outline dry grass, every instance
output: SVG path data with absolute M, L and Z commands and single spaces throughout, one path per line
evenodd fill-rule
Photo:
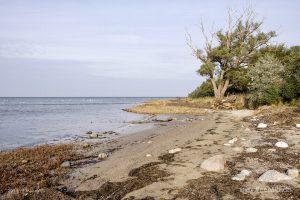
M 29 190 L 37 190 L 43 188 L 49 188 L 54 186 L 58 184 L 58 180 L 64 176 L 68 169 L 61 168 L 61 162 L 68 160 L 74 160 L 79 158 L 75 151 L 71 145 L 44 145 L 31 148 L 19 148 L 15 150 L 6 152 L 0 152 L 0 183 L 0 194 L 3 194 L 13 189 L 16 190 L 20 190 L 24 189 Z
M 297 107 L 291 107 L 283 105 L 274 106 L 276 105 L 272 106 L 264 106 L 259 108 L 256 115 L 261 120 L 259 121 L 263 121 L 266 123 L 270 124 L 274 124 L 274 123 L 280 126 L 281 125 L 289 125 L 293 126 L 297 123 L 300 123 L 300 112 Z
M 206 113 L 207 109 L 245 109 L 245 95 L 232 95 L 227 97 L 222 101 L 220 105 L 216 105 L 214 97 L 206 97 L 193 99 L 191 98 L 180 98 L 169 100 L 153 100 L 140 105 L 138 105 L 132 108 L 124 109 L 125 111 L 137 113 L 142 114 L 182 114 L 201 115 Z
M 213 98 L 209 97 L 207 98 L 195 99 L 185 98 L 181 98 L 169 100 L 155 100 L 147 102 L 144 104 L 136 106 L 132 108 L 126 109 L 124 109 L 125 111 L 137 113 L 142 114 L 184 114 L 201 115 L 206 113 L 205 107 L 206 108 L 211 108 L 213 104 Z

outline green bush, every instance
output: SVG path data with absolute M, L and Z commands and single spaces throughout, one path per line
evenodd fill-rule
M 258 92 L 254 92 L 248 95 L 246 99 L 246 107 L 251 109 L 255 109 L 259 107 L 259 106 L 266 105 L 276 104 L 280 102 L 281 100 L 280 92 L 280 88 L 277 86 L 274 85 L 267 88 L 263 91 Z
M 213 88 L 212 83 L 208 80 L 205 81 L 192 92 L 188 95 L 191 98 L 197 98 L 210 96 L 214 96 Z
M 277 86 L 273 85 L 273 86 L 268 87 L 263 94 L 259 102 L 260 105 L 269 105 L 274 104 L 279 102 L 281 98 L 280 97 L 280 88 Z
M 296 98 L 297 96 L 297 86 L 290 81 L 289 82 L 285 82 L 282 86 L 281 90 L 281 94 L 284 100 L 286 101 L 290 101 Z

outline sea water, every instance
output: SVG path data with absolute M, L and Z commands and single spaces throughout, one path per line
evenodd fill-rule
M 84 135 L 85 131 L 94 131 L 123 130 L 130 125 L 130 121 L 142 120 L 146 116 L 126 112 L 121 110 L 144 102 L 154 98 L 114 97 L 105 97 L 107 98 L 93 97 L 52 98 L 44 97 L 0 97 L 0 150 L 10 149 L 22 146 L 27 146 L 70 138 Z

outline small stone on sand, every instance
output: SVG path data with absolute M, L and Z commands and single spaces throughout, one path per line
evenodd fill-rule
M 267 124 L 261 123 L 259 123 L 257 127 L 257 128 L 262 129 L 267 128 Z
M 252 147 L 250 147 L 246 149 L 246 153 L 253 153 L 257 152 L 257 149 Z
M 295 169 L 288 169 L 287 172 L 286 172 L 289 177 L 293 178 L 297 178 L 299 174 L 299 170 L 294 168 Z
M 88 136 L 91 138 L 98 138 L 98 133 L 92 132 L 94 133 L 92 133 Z
M 168 151 L 168 153 L 173 154 L 181 151 L 183 149 L 179 148 L 174 148 L 176 149 L 172 149 Z
M 267 150 L 270 152 L 275 152 L 277 150 L 273 148 L 272 148 Z
M 232 149 L 236 152 L 242 152 L 243 150 L 243 148 L 241 147 L 235 147 Z
M 214 156 L 209 158 L 203 161 L 201 165 L 201 168 L 206 170 L 208 171 L 212 171 L 216 172 L 224 170 L 225 166 L 224 166 L 226 162 L 226 160 L 224 156 L 225 155 L 216 155 Z
M 108 154 L 106 153 L 100 153 L 98 156 L 99 161 L 100 160 L 103 160 L 107 158 L 108 156 Z
M 287 148 L 288 146 L 288 144 L 286 142 L 280 141 L 276 143 L 275 146 L 281 148 Z
M 70 161 L 64 161 L 61 165 L 61 167 L 67 168 L 71 166 Z
M 239 139 L 236 138 L 234 138 L 228 141 L 229 144 L 233 144 Z

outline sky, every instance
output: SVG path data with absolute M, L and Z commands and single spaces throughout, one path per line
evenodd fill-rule
M 258 19 L 264 19 L 264 30 L 274 30 L 278 33 L 278 37 L 274 39 L 274 43 L 284 43 L 289 46 L 300 44 L 300 0 L 255 0 L 251 1 L 235 0 L 112 0 L 25 0 L 21 1 L 13 0 L 0 0 L 0 96 L 47 96 L 51 97 L 88 96 L 109 96 L 113 97 L 124 96 L 185 96 L 199 85 L 205 79 L 197 75 L 196 71 L 201 64 L 192 55 L 191 51 L 186 43 L 186 31 L 191 34 L 196 44 L 200 47 L 204 44 L 200 32 L 199 25 L 202 19 L 205 26 L 209 28 L 214 25 L 215 29 L 223 27 L 225 23 L 228 7 L 238 12 L 250 5 L 255 10 Z

